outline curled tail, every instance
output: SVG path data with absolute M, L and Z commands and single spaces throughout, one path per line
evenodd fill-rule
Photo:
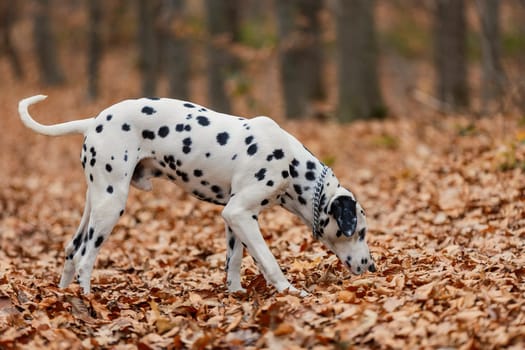
M 57 136 L 71 134 L 85 134 L 88 128 L 91 124 L 92 119 L 88 119 L 78 120 L 62 123 L 51 125 L 44 125 L 37 122 L 32 118 L 28 111 L 28 107 L 47 98 L 45 95 L 37 95 L 23 99 L 19 103 L 18 110 L 21 119 L 25 126 L 41 134 L 52 136 Z

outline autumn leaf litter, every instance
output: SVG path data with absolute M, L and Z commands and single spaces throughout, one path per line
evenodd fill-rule
M 366 209 L 370 225 L 368 239 L 379 272 L 358 277 L 350 275 L 332 254 L 312 239 L 310 231 L 297 218 L 277 207 L 260 215 L 263 235 L 293 284 L 310 292 L 304 299 L 269 288 L 250 257 L 243 258 L 243 283 L 249 294 L 226 294 L 224 278 L 225 242 L 220 207 L 197 201 L 167 182 L 155 181 L 153 193 L 131 191 L 126 211 L 99 255 L 92 281 L 92 294 L 84 297 L 76 284 L 62 291 L 57 286 L 64 257 L 63 248 L 75 230 L 81 216 L 85 186 L 78 161 L 79 138 L 51 139 L 34 135 L 12 122 L 13 133 L 2 140 L 0 193 L 0 348 L 45 349 L 85 348 L 148 349 L 179 348 L 223 348 L 320 349 L 345 348 L 354 345 L 364 349 L 451 348 L 463 349 L 522 348 L 525 343 L 525 145 L 524 128 L 513 118 L 481 119 L 435 117 L 425 120 L 398 119 L 345 126 L 314 122 L 283 124 L 325 162 L 330 164 L 343 183 L 354 191 Z M 28 141 L 24 148 L 17 141 L 22 137 Z

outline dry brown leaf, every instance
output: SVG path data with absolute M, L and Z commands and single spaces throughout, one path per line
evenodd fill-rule
M 354 292 L 343 290 L 345 291 L 340 291 L 337 296 L 337 300 L 346 303 L 352 303 L 355 301 L 356 297 Z
M 428 300 L 436 285 L 436 282 L 431 282 L 417 288 L 414 292 L 414 299 L 417 300 L 423 301 Z
M 283 336 L 292 334 L 295 330 L 293 325 L 288 323 L 281 323 L 273 330 L 273 334 L 276 336 Z
M 405 300 L 398 298 L 392 297 L 390 298 L 386 298 L 384 302 L 383 303 L 383 307 L 385 310 L 385 311 L 389 313 L 395 310 L 399 307 L 405 304 Z

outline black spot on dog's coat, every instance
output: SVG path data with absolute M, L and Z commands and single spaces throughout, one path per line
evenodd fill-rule
M 103 125 L 98 125 L 96 128 L 96 132 L 99 133 L 101 133 L 103 129 Z
M 182 147 L 183 153 L 187 154 L 191 152 L 191 147 L 192 141 L 190 137 L 183 139 L 183 149 Z
M 77 235 L 73 241 L 73 244 L 75 248 L 75 251 L 79 251 L 77 250 L 79 249 L 82 242 L 82 234 L 78 234 L 80 235 Z
M 284 157 L 284 153 L 282 149 L 277 149 L 273 151 L 273 156 L 278 160 L 283 158 Z
M 312 171 L 308 171 L 307 173 L 306 171 L 305 178 L 310 181 L 314 181 L 315 179 L 315 173 Z
M 201 177 L 203 175 L 203 171 L 199 169 L 195 169 L 193 173 L 195 177 Z
M 182 106 L 189 108 L 195 108 L 195 105 L 194 105 L 190 103 L 184 103 L 184 105 Z
M 254 137 L 255 136 L 249 136 L 245 138 L 245 142 L 247 146 L 248 145 L 253 141 Z
M 290 174 L 292 178 L 297 178 L 299 175 L 294 166 L 292 165 L 294 164 L 290 164 L 289 169 L 289 174 Z
M 109 194 L 112 194 L 114 190 L 113 187 L 114 186 L 109 185 L 106 190 Z
M 152 140 L 155 139 L 155 133 L 153 131 L 147 130 L 143 130 L 142 135 L 144 139 L 148 139 Z
M 229 137 L 229 134 L 226 132 L 222 132 L 218 134 L 217 133 L 216 139 L 219 144 L 223 146 L 224 144 L 225 146 L 228 141 Z
M 111 172 L 112 170 L 112 166 L 110 164 L 106 164 L 105 168 L 107 172 Z
M 364 228 L 359 231 L 358 236 L 359 241 L 363 241 L 365 239 L 366 233 L 366 228 Z
M 97 240 L 95 241 L 94 246 L 97 248 L 102 244 L 104 240 L 103 236 L 98 236 Z
M 149 106 L 146 106 L 142 108 L 141 112 L 148 115 L 152 115 L 152 114 L 156 113 L 156 110 L 153 108 Z
M 158 135 L 163 138 L 166 137 L 169 133 L 169 127 L 165 126 L 161 126 L 163 127 L 160 127 L 158 131 Z
M 261 205 L 264 206 L 268 204 L 269 202 L 269 200 L 267 199 L 263 199 L 265 200 L 261 201 Z
M 206 126 L 210 125 L 210 122 L 208 118 L 204 116 L 199 116 L 196 118 L 198 122 L 201 126 Z
M 267 172 L 266 168 L 262 168 L 257 172 L 256 172 L 254 176 L 255 176 L 255 177 L 258 181 L 262 181 L 265 178 L 266 170 Z
M 247 150 L 247 154 L 251 156 L 252 156 L 256 153 L 257 153 L 258 148 L 256 143 L 251 145 L 250 145 Z
M 125 122 L 122 126 L 122 130 L 125 131 L 130 131 L 130 125 L 126 123 Z

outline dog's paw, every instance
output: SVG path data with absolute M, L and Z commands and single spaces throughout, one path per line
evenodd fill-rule
M 237 293 L 242 294 L 246 294 L 247 292 L 248 291 L 244 288 L 241 287 L 237 288 L 228 288 L 228 293 L 233 294 Z
M 67 260 L 65 264 L 62 275 L 60 280 L 59 285 L 60 288 L 64 288 L 68 287 L 73 280 L 75 276 L 75 268 L 73 263 L 71 260 Z
M 227 284 L 227 288 L 229 293 L 233 294 L 234 293 L 247 293 L 247 290 L 241 286 L 241 285 L 240 281 L 237 281 L 233 282 L 229 280 Z
M 289 293 L 293 295 L 297 295 L 301 297 L 306 297 L 310 295 L 307 291 L 300 289 L 295 288 L 294 286 L 291 286 L 287 289 Z

